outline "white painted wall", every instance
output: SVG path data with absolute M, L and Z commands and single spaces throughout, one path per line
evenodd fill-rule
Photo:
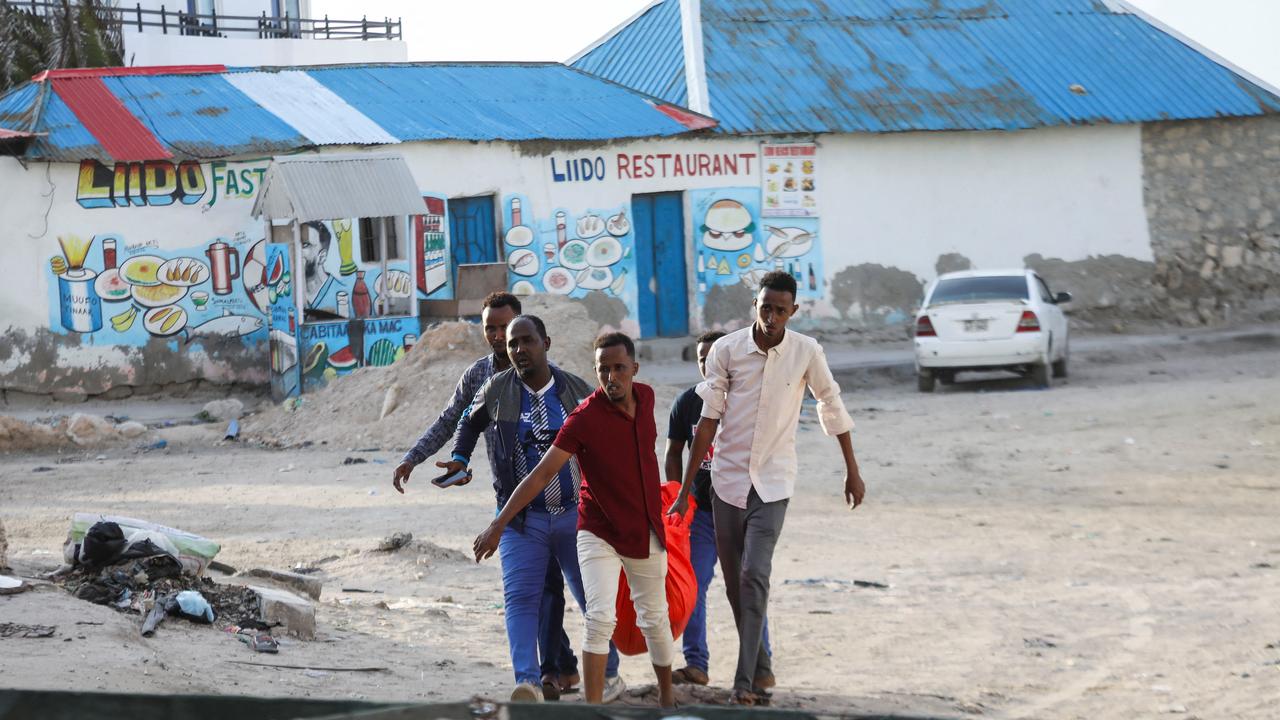
M 951 251 L 965 255 L 979 268 L 1021 267 L 1023 258 L 1030 253 L 1073 261 L 1093 255 L 1115 254 L 1142 260 L 1153 260 L 1143 198 L 1140 125 L 1049 129 L 1008 133 L 929 133 L 823 136 L 819 143 L 823 249 L 829 274 L 849 265 L 875 263 L 907 270 L 926 280 L 933 277 L 937 256 Z

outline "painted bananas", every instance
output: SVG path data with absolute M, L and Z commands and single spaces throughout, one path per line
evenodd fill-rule
M 114 330 L 123 333 L 130 329 L 138 314 L 137 308 L 131 305 L 127 310 L 111 318 L 111 323 Z

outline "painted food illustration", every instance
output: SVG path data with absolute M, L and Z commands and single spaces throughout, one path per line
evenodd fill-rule
M 770 259 L 777 258 L 790 258 L 799 257 L 809 252 L 812 247 L 814 237 L 809 230 L 798 227 L 786 227 L 782 228 L 766 226 L 766 230 L 770 233 L 766 243 L 766 247 Z
M 178 257 L 165 262 L 158 268 L 158 277 L 161 282 L 168 285 L 189 287 L 203 283 L 209 278 L 209 267 L 201 261 L 191 257 Z
M 284 272 L 284 263 L 282 254 L 276 254 L 273 259 L 270 269 L 267 274 L 266 281 L 269 287 L 275 287 L 283 280 Z
M 130 305 L 127 310 L 111 318 L 111 323 L 114 330 L 121 333 L 125 332 L 131 328 L 138 314 L 138 310 L 135 306 Z
M 595 238 L 605 231 L 605 222 L 600 216 L 592 214 L 579 218 L 576 225 L 577 234 L 579 238 L 586 239 Z
M 100 298 L 106 302 L 118 302 L 130 299 L 131 286 L 121 278 L 118 269 L 113 268 L 104 271 L 97 277 L 94 283 L 94 288 Z
M 748 209 L 738 201 L 730 199 L 721 199 L 712 204 L 706 213 L 703 225 L 703 243 L 708 249 L 729 252 L 742 250 L 752 244 L 755 227 Z
M 534 236 L 533 232 L 529 227 L 522 225 L 517 225 L 508 230 L 504 241 L 509 245 L 515 247 L 524 247 L 529 245 L 533 242 Z
M 564 245 L 560 251 L 560 264 L 564 267 L 573 270 L 580 270 L 588 267 L 588 251 L 589 247 L 586 242 L 579 240 L 571 240 Z
M 578 287 L 589 290 L 601 290 L 607 288 L 612 284 L 614 277 L 612 270 L 607 267 L 603 268 L 591 268 L 581 271 L 577 276 L 576 280 Z
M 354 354 L 349 347 L 345 347 L 329 356 L 329 363 L 332 367 L 340 372 L 346 372 L 355 369 L 358 364 Z
M 139 255 L 128 259 L 119 267 L 119 274 L 125 282 L 135 286 L 154 286 L 160 284 L 159 273 L 161 266 L 166 263 L 162 258 L 150 255 Z
M 405 298 L 409 297 L 413 288 L 412 279 L 407 272 L 400 270 L 388 270 L 387 272 L 379 276 L 375 283 L 375 291 L 378 295 L 393 298 Z
M 535 294 L 536 290 L 533 284 L 527 280 L 520 280 L 513 284 L 512 287 L 511 292 L 518 296 L 527 296 Z
M 611 236 L 603 236 L 592 242 L 588 249 L 588 264 L 595 267 L 604 267 L 616 263 L 622 258 L 623 250 L 621 243 L 615 238 Z
M 553 267 L 547 271 L 543 278 L 543 284 L 547 291 L 554 294 L 567 295 L 573 292 L 577 285 L 574 275 L 563 267 Z
M 265 238 L 256 242 L 244 258 L 241 275 L 241 281 L 246 295 L 256 308 L 264 314 L 268 313 L 270 305 L 270 294 L 266 279 L 267 250 Z
M 327 351 L 327 344 L 323 341 L 317 341 L 308 351 L 304 361 L 303 372 L 308 375 L 321 372 L 327 366 L 325 362 Z
M 621 237 L 627 235 L 631 230 L 631 223 L 624 211 L 609 218 L 607 222 L 606 227 L 608 233 L 617 237 Z
M 158 308 L 174 304 L 183 298 L 187 292 L 187 287 L 183 287 L 168 285 L 136 285 L 131 288 L 131 295 L 134 301 L 144 308 Z
M 366 357 L 366 364 L 370 366 L 379 367 L 391 365 L 396 359 L 397 352 L 400 348 L 390 340 L 385 337 L 374 342 L 370 348 Z
M 522 249 L 512 252 L 508 258 L 508 265 L 510 269 L 514 274 L 528 277 L 536 275 L 540 268 L 540 263 L 538 257 L 533 251 L 526 249 Z
M 176 334 L 185 328 L 187 318 L 186 311 L 180 307 L 171 306 L 152 309 L 143 316 L 144 328 L 153 335 L 162 336 L 168 336 Z

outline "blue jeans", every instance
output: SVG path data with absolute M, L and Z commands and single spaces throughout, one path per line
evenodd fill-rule
M 691 562 L 697 579 L 697 603 L 683 634 L 683 648 L 685 661 L 687 666 L 707 672 L 709 667 L 709 652 L 706 636 L 706 596 L 709 585 L 714 576 L 718 558 L 716 544 L 713 511 L 698 508 L 690 525 Z M 765 651 L 771 655 L 767 619 L 764 627 L 763 640 Z
M 585 610 L 585 597 L 577 561 L 576 540 L 578 519 L 576 509 L 557 515 L 529 508 L 522 533 L 510 527 L 505 529 L 499 543 L 499 554 L 502 562 L 506 627 L 516 682 L 541 685 L 541 677 L 538 648 L 541 609 L 549 566 L 553 558 L 558 563 L 573 596 L 581 608 Z M 616 650 L 611 646 L 606 674 L 616 675 L 618 662 Z
M 564 592 L 564 582 L 559 564 L 553 554 L 548 564 L 539 614 L 539 630 L 540 670 L 543 677 L 578 674 L 578 660 L 573 651 L 568 637 L 563 625 L 565 605 Z

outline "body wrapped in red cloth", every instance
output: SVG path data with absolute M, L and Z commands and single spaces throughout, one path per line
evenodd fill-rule
M 682 634 L 695 608 L 697 592 L 697 580 L 691 562 L 689 520 L 696 509 L 690 497 L 688 511 L 683 519 L 664 515 L 665 542 L 668 558 L 666 590 L 673 640 Z M 619 652 L 626 655 L 638 655 L 648 651 L 645 638 L 636 624 L 636 615 L 626 574 L 621 572 L 616 610 L 617 624 L 612 638 Z M 663 483 L 661 494 L 664 510 L 674 502 L 679 492 L 680 483 Z

